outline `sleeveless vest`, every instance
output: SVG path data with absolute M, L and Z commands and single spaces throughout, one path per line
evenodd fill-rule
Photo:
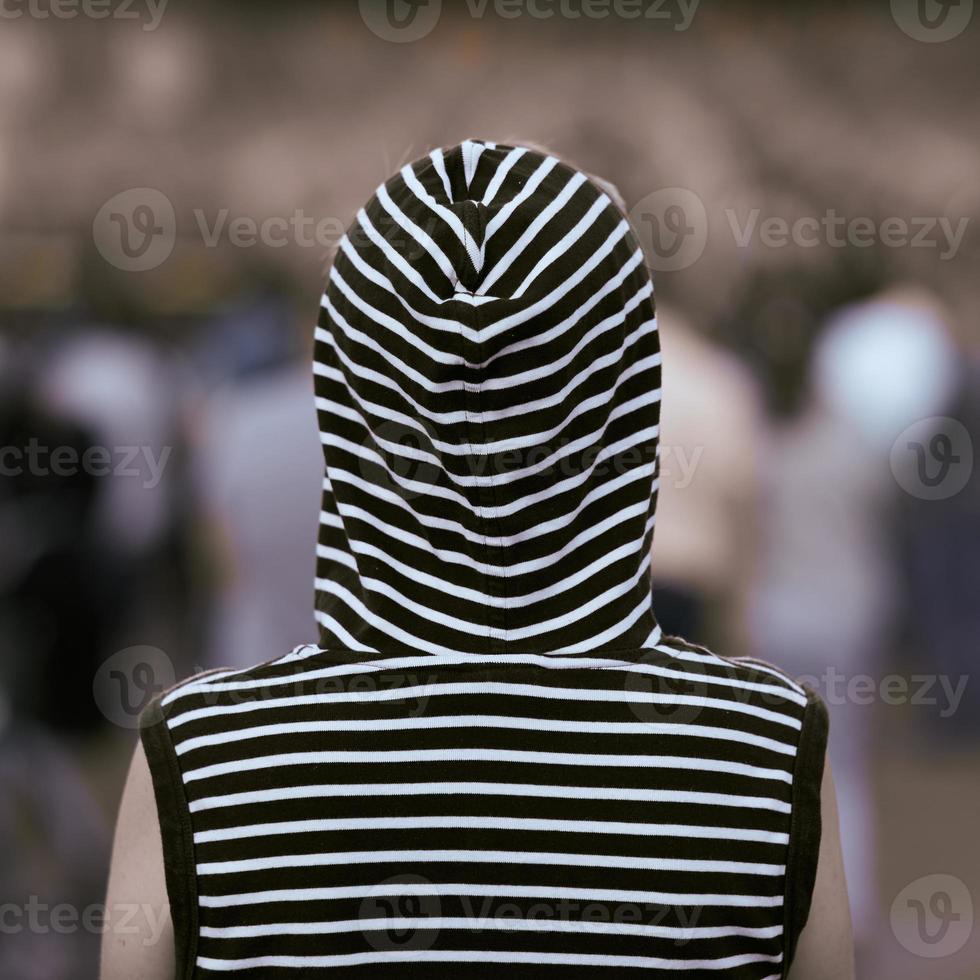
M 589 176 L 533 150 L 468 140 L 406 166 L 375 192 L 340 244 L 316 326 L 313 376 L 326 469 L 317 556 L 316 609 L 321 642 L 251 669 L 200 674 L 157 699 L 146 711 L 141 730 L 157 798 L 180 976 L 449 978 L 673 976 L 679 972 L 758 980 L 785 976 L 809 908 L 819 842 L 819 790 L 828 723 L 821 701 L 773 667 L 754 661 L 731 661 L 660 632 L 651 603 L 650 559 L 656 501 L 661 366 L 651 284 L 640 250 L 620 210 Z

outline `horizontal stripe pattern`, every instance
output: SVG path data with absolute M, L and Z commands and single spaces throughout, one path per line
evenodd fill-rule
M 311 648 L 248 671 L 211 674 L 183 684 L 165 697 L 167 726 L 180 767 L 191 822 L 198 896 L 198 974 L 399 976 L 412 966 L 434 977 L 509 963 L 534 975 L 592 976 L 644 969 L 656 975 L 709 970 L 720 976 L 762 978 L 781 968 L 785 884 L 794 768 L 804 704 L 795 684 L 761 667 L 723 660 L 672 638 L 626 657 L 413 655 L 396 649 L 355 663 L 348 652 Z M 659 696 L 698 683 L 712 693 L 689 703 Z

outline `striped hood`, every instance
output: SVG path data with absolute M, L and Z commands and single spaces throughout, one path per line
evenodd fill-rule
M 651 282 L 639 247 L 621 211 L 592 179 L 555 158 L 524 148 L 468 140 L 405 166 L 374 193 L 341 241 L 321 306 L 315 341 L 315 397 L 326 467 L 317 553 L 316 612 L 323 647 L 368 652 L 552 653 L 644 648 L 660 637 L 651 605 L 649 559 L 655 513 L 660 387 L 660 356 Z

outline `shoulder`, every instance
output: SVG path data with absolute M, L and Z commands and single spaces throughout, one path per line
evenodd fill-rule
M 304 659 L 317 650 L 313 645 L 301 645 L 283 656 L 244 668 L 221 668 L 200 672 L 180 681 L 154 698 L 144 710 L 141 721 L 144 745 L 147 740 L 147 732 L 162 729 L 170 731 L 210 714 L 209 708 L 247 705 L 267 696 L 269 688 L 285 694 L 292 680 L 301 669 Z
M 774 665 L 759 659 L 743 657 L 727 657 L 716 653 L 705 647 L 675 636 L 664 636 L 655 649 L 669 656 L 678 669 L 704 679 L 706 690 L 718 691 L 728 687 L 733 696 L 766 704 L 802 715 L 811 704 L 823 707 L 819 696 L 809 687 L 796 681 L 786 672 Z
M 819 694 L 809 686 L 795 681 L 785 670 L 759 659 L 725 657 L 678 637 L 664 637 L 657 650 L 670 656 L 676 671 L 689 678 L 693 692 L 704 698 L 728 702 L 731 711 L 748 715 L 775 731 L 793 753 L 793 780 L 805 795 L 815 791 L 818 797 L 829 732 L 828 711 Z

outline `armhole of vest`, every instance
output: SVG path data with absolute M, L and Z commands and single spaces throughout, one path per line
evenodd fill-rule
M 817 871 L 822 829 L 821 806 L 821 787 L 829 728 L 827 710 L 819 696 L 807 687 L 807 704 L 804 710 L 791 790 L 791 815 L 784 898 L 784 961 L 782 977 L 787 977 L 794 957 L 798 941 L 808 918 Z
M 198 900 L 192 824 L 179 764 L 159 696 L 145 709 L 141 719 L 140 735 L 152 778 L 162 841 L 166 885 L 173 923 L 176 964 L 175 977 L 179 980 L 192 977 L 195 968 L 198 930 Z

